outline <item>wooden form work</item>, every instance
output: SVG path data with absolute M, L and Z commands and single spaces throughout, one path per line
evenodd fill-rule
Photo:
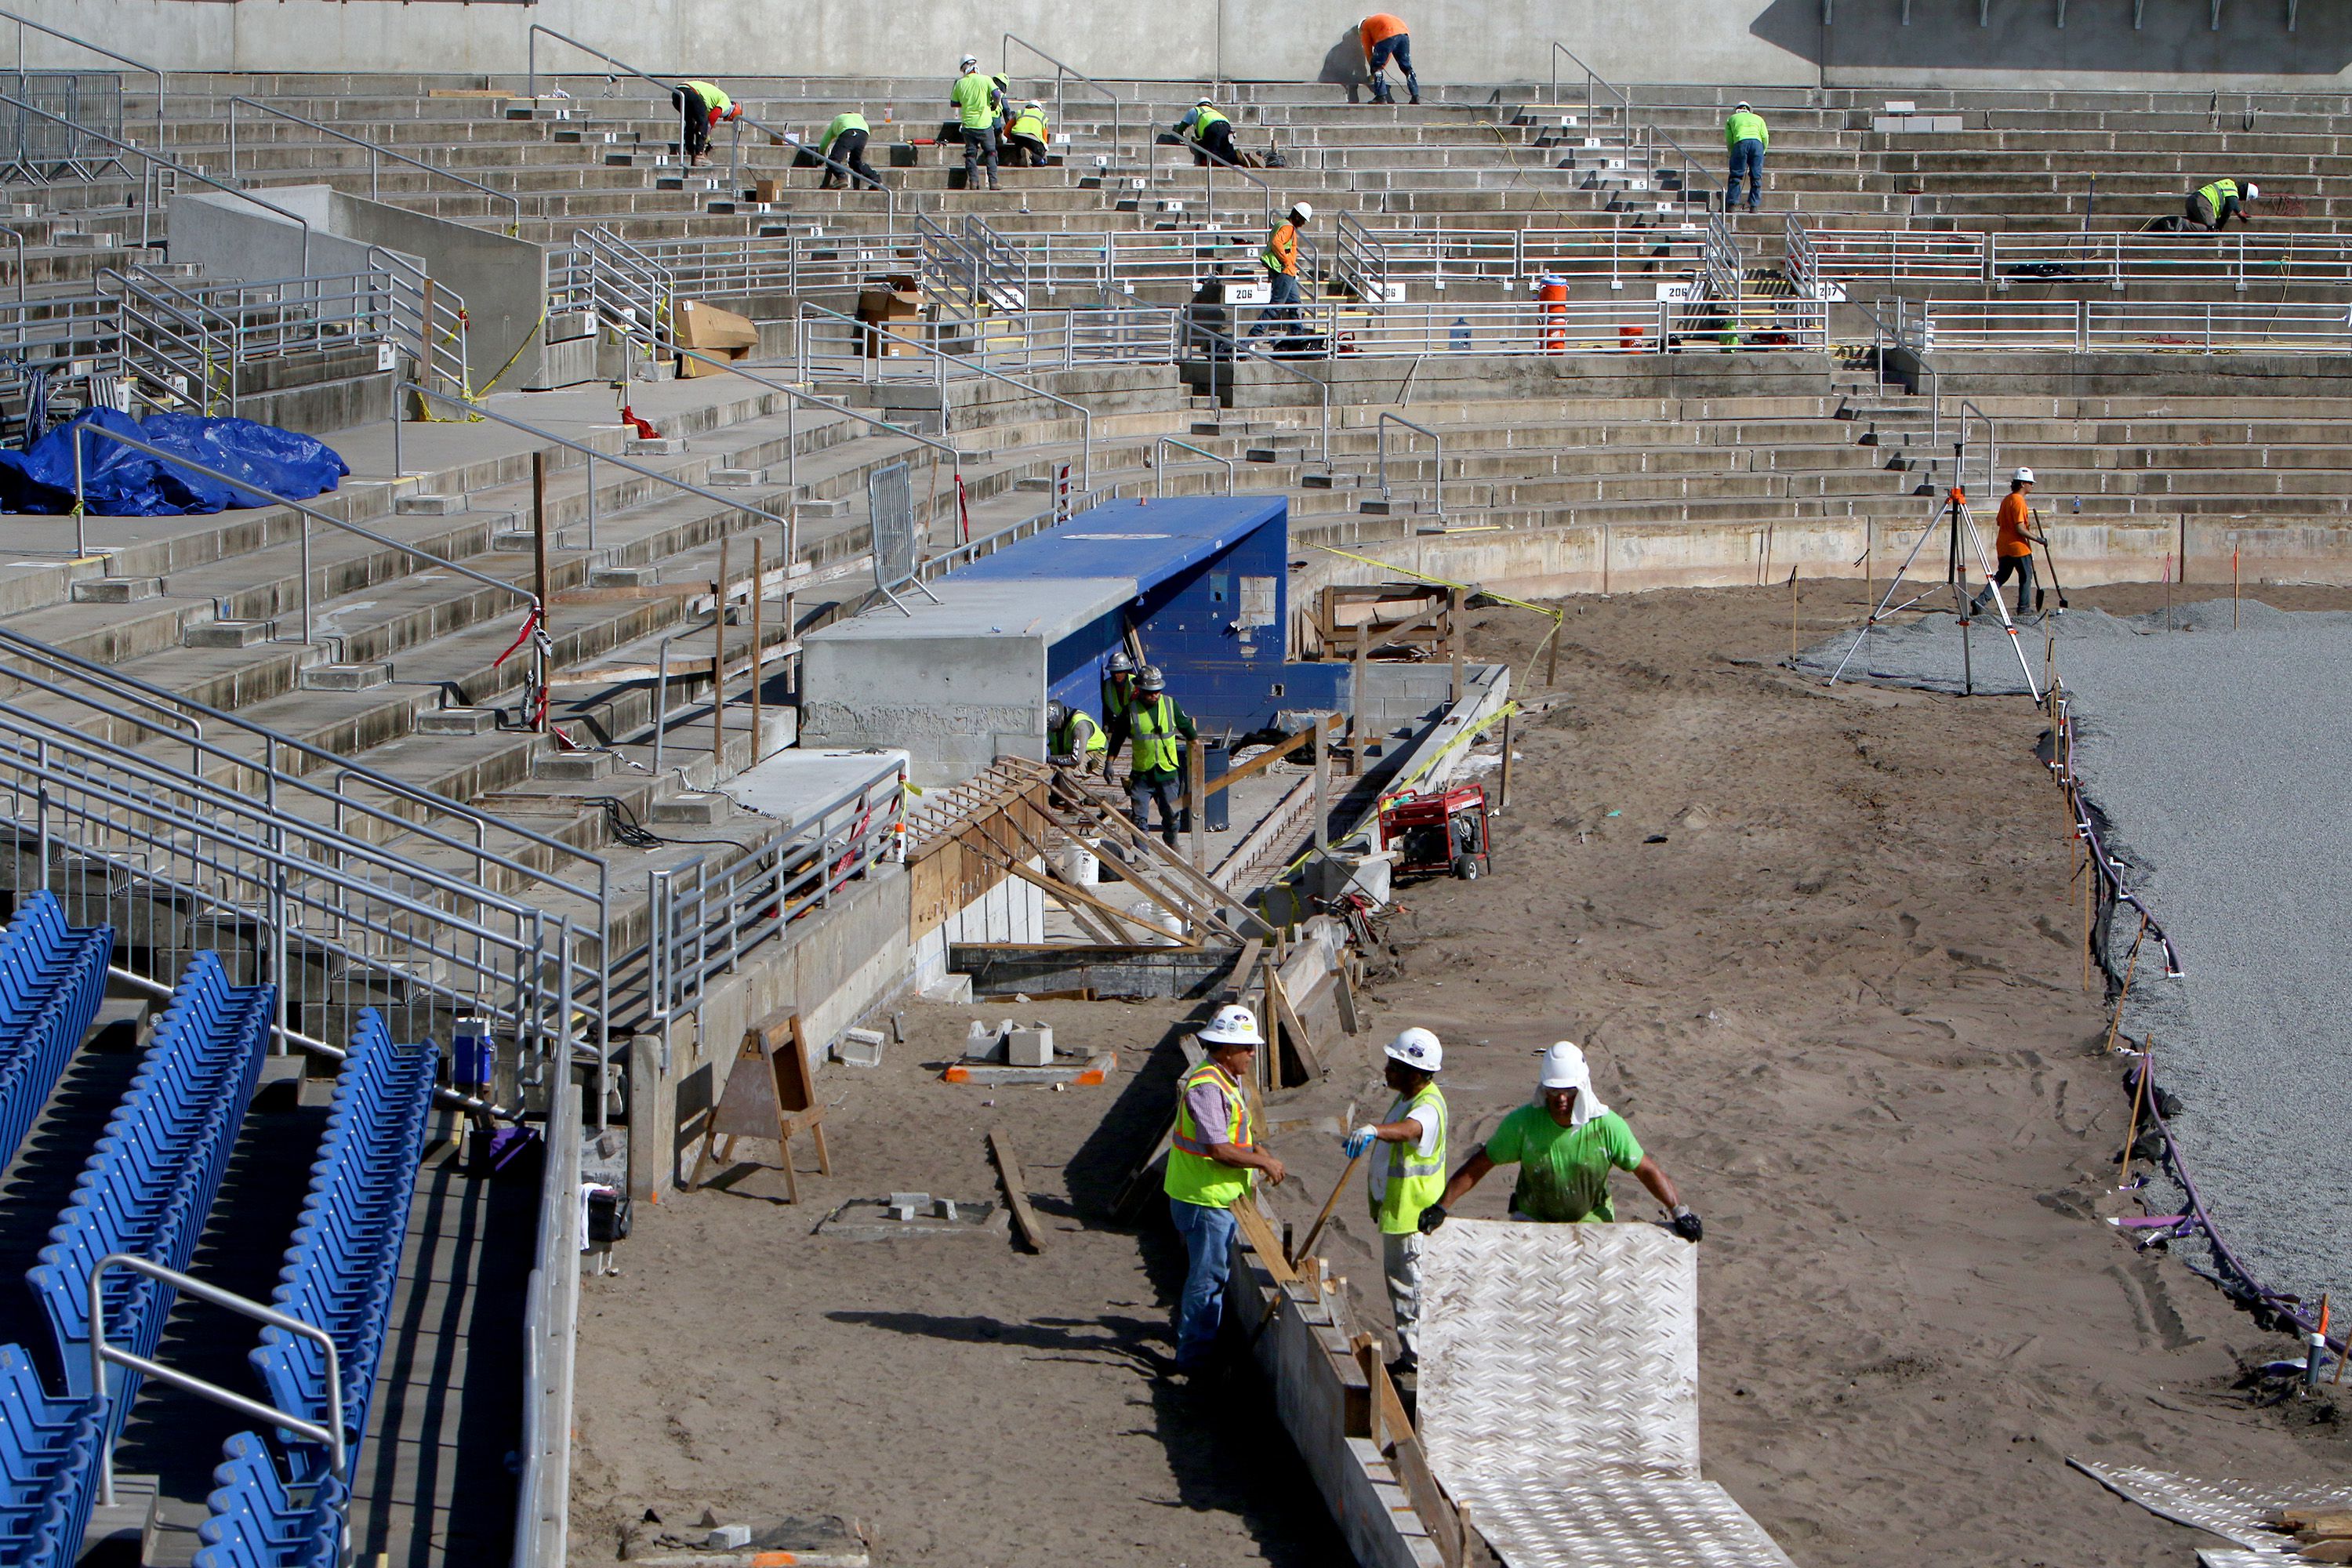
M 796 1013 L 777 1013 L 752 1026 L 745 1034 L 719 1099 L 706 1115 L 701 1146 L 686 1188 L 698 1190 L 719 1140 L 724 1137 L 728 1146 L 715 1151 L 720 1162 L 732 1162 L 737 1142 L 743 1137 L 773 1140 L 779 1146 L 781 1167 L 785 1176 L 788 1203 L 799 1202 L 790 1140 L 805 1132 L 814 1137 L 821 1174 L 831 1175 L 821 1104 L 814 1090 L 801 1019 Z

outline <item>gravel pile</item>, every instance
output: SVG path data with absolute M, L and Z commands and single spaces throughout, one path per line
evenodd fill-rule
M 2077 761 L 2091 798 L 2110 822 L 2110 848 L 2134 868 L 2133 883 L 2179 948 L 2186 977 L 2168 981 L 2154 943 L 2145 948 L 2124 1031 L 2153 1041 L 2158 1079 L 2185 1104 L 2172 1128 L 2214 1222 L 2259 1280 L 2288 1294 L 2352 1296 L 2352 616 L 2287 612 L 2245 602 L 2233 633 L 2229 601 L 2206 601 L 2172 611 L 2174 633 L 2166 635 L 2164 612 L 2126 619 L 2079 610 L 2022 630 L 2039 680 L 2048 636 L 2078 722 Z M 1948 615 L 1873 632 L 1847 676 L 1957 691 L 1960 675 L 1959 632 Z M 2024 691 L 1997 619 L 1975 625 L 1977 689 Z M 1799 667 L 1826 675 L 1853 642 L 1851 634 L 1808 652 Z M 2137 928 L 2118 920 L 2116 960 Z

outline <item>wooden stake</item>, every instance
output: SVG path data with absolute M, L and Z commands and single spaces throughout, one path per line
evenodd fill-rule
M 2146 1042 L 2141 1056 L 2140 1072 L 2136 1083 L 2131 1121 L 2125 1143 L 2118 1178 L 2118 1191 L 2126 1188 L 2142 1108 L 2152 1076 L 2153 1037 Z
M 1498 796 L 1496 808 L 1498 812 L 1507 809 L 1509 804 L 1513 753 L 1512 723 L 1514 715 L 1507 712 L 1503 720 L 1501 736 L 1502 756 L 1498 784 Z
M 750 763 L 755 765 L 761 759 L 763 665 L 762 626 L 763 541 L 756 534 L 753 542 L 751 607 L 751 742 Z
M 2239 612 L 2241 584 L 2240 550 L 2233 546 L 2232 556 L 2232 626 L 2233 631 L 2239 628 Z M 2341 1365 L 2339 1362 L 2338 1375 L 2341 1372 Z
M 2165 603 L 2168 632 L 2173 631 L 2173 619 L 2172 609 L 2173 595 L 2172 588 L 2173 577 L 2172 556 L 2168 552 L 2164 564 Z
M 1205 870 L 1208 861 L 1205 837 L 1206 828 L 1207 792 L 1205 786 L 1205 748 L 1197 738 L 1186 746 L 1186 791 L 1192 865 Z
M 2120 1019 L 2136 971 L 2137 959 L 2149 922 L 2147 917 L 2144 914 L 2139 931 L 2131 948 L 2122 989 L 2117 999 L 2106 1043 L 2106 1049 L 2112 1053 L 2120 1024 Z
M 2084 874 L 2081 924 L 2082 990 L 2090 990 L 2092 982 L 2092 939 L 2095 910 L 2097 871 L 2088 843 L 2081 843 Z
M 713 700 L 711 755 L 715 770 L 723 767 L 723 752 L 725 694 L 723 685 L 724 652 L 728 593 L 728 540 L 723 534 L 720 540 L 714 606 Z
M 1349 1160 L 1307 1236 L 1287 1259 L 1294 1269 L 1297 1268 L 1303 1259 L 1312 1255 L 1312 1249 L 1335 1210 L 1338 1202 L 1358 1167 L 1370 1152 L 1368 1148 Z
M 1874 605 L 1874 519 L 1865 517 L 1865 547 L 1863 559 L 1865 585 L 1864 604 L 1865 609 Z
M 1790 589 L 1791 615 L 1790 661 L 1793 666 L 1799 656 L 1799 590 L 1796 566 L 1792 563 L 1789 583 Z

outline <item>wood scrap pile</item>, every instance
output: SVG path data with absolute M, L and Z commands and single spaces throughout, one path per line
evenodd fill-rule
M 2271 1514 L 2265 1521 L 2267 1528 L 2291 1538 L 2300 1559 L 2317 1563 L 2352 1563 L 2352 1513 L 2336 1504 L 2284 1508 Z

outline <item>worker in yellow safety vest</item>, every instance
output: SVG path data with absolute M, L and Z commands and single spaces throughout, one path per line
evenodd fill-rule
M 1128 715 L 1133 704 L 1136 663 L 1123 648 L 1111 653 L 1106 663 L 1100 683 L 1100 704 L 1109 751 L 1115 755 L 1125 742 Z
M 707 162 L 710 129 L 721 121 L 740 120 L 741 110 L 721 89 L 708 81 L 690 79 L 671 92 L 672 103 L 681 112 L 681 153 L 690 166 Z
M 1284 220 L 1275 226 L 1259 258 L 1267 273 L 1270 288 L 1268 303 L 1258 322 L 1251 328 L 1250 337 L 1297 321 L 1299 313 L 1298 252 L 1299 230 L 1312 220 L 1313 212 L 1310 204 L 1303 201 L 1292 205 Z
M 1166 693 L 1164 674 L 1157 666 L 1146 666 L 1138 677 L 1136 700 L 1126 715 L 1125 737 L 1130 747 L 1128 788 L 1131 821 L 1139 831 L 1149 832 L 1151 803 L 1159 802 L 1163 841 L 1172 849 L 1178 843 L 1179 823 L 1178 797 L 1181 790 L 1186 744 L 1197 737 L 1196 725 Z
M 2188 197 L 2184 227 L 2219 232 L 2225 228 L 2230 219 L 2235 216 L 2242 225 L 2252 225 L 2244 205 L 2259 198 L 2259 186 L 2251 181 L 2243 182 L 2225 177 L 2205 184 Z
M 1032 100 L 1012 117 L 1006 129 L 1003 162 L 1007 166 L 1045 167 L 1049 136 L 1048 120 L 1043 103 Z
M 1188 1250 L 1188 1272 L 1176 1313 L 1175 1373 L 1190 1378 L 1206 1368 L 1219 1329 L 1232 1245 L 1236 1226 L 1232 1206 L 1251 1192 L 1255 1171 L 1278 1186 L 1286 1175 L 1281 1160 L 1257 1147 L 1252 1112 L 1241 1086 L 1252 1074 L 1255 1053 L 1264 1043 L 1255 1016 L 1245 1006 L 1225 1005 L 1196 1037 L 1206 1056 L 1181 1081 L 1164 1184 L 1172 1220 Z
M 1193 148 L 1196 166 L 1205 164 L 1213 159 L 1229 166 L 1239 164 L 1239 157 L 1234 142 L 1231 120 L 1215 108 L 1211 99 L 1203 98 L 1176 123 L 1177 135 L 1190 140 Z
M 1099 773 L 1107 762 L 1108 742 L 1100 726 L 1084 710 L 1054 700 L 1047 703 L 1046 751 L 1049 762 L 1057 767 L 1075 768 L 1085 773 Z
M 1351 1161 L 1384 1143 L 1385 1151 L 1375 1155 L 1367 1181 L 1372 1218 L 1381 1236 L 1384 1275 L 1398 1342 L 1398 1354 L 1389 1368 L 1397 1376 L 1412 1373 L 1417 1363 L 1419 1260 L 1423 1240 L 1419 1226 L 1422 1213 L 1441 1197 L 1446 1178 L 1448 1110 L 1434 1080 L 1443 1060 L 1442 1042 L 1431 1030 L 1416 1026 L 1402 1029 L 1386 1047 L 1385 1081 L 1398 1097 L 1382 1121 L 1356 1127 L 1343 1147 Z

